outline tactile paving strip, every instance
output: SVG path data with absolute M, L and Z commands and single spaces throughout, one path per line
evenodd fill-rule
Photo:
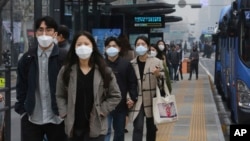
M 203 81 L 204 80 L 201 79 L 197 80 L 190 81 L 186 80 L 180 80 L 183 82 L 177 82 L 173 84 L 173 92 L 176 96 L 177 107 L 179 114 L 179 119 L 177 122 L 173 123 L 166 124 L 160 125 L 157 126 L 158 129 L 157 134 L 157 141 L 207 141 L 206 136 L 205 114 L 205 110 L 203 85 Z M 181 109 L 182 110 L 188 107 L 190 106 L 190 113 L 182 113 Z M 185 135 L 184 130 L 187 132 Z

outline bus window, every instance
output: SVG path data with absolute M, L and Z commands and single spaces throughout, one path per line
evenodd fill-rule
M 246 28 L 245 27 L 245 31 L 242 44 L 242 50 L 239 52 L 241 52 L 240 54 L 244 63 L 249 67 L 250 67 L 250 29 Z

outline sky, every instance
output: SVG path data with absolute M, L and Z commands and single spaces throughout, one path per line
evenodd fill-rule
M 183 27 L 184 27 L 188 28 L 188 32 L 192 34 L 198 39 L 202 31 L 207 30 L 213 28 L 217 26 L 218 18 L 219 20 L 220 11 L 223 7 L 231 3 L 233 1 L 231 0 L 185 0 L 187 4 L 184 8 L 180 8 L 178 5 L 178 0 L 157 0 L 160 2 L 166 2 L 170 4 L 175 4 L 175 6 L 176 12 L 168 15 L 183 17 L 182 18 L 184 19 L 182 21 L 173 23 L 170 23 L 170 30 L 179 30 Z M 199 2 L 203 4 L 202 8 L 191 8 L 190 4 L 199 4 Z M 188 37 L 184 37 L 182 38 L 186 38 Z

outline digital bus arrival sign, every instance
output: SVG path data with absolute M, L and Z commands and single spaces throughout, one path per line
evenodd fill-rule
M 134 16 L 133 19 L 134 23 L 134 27 L 144 27 L 157 28 L 161 28 L 165 27 L 165 19 L 164 19 L 165 17 L 161 15 L 159 16 Z

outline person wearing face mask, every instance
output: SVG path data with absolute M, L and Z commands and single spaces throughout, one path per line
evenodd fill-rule
M 156 57 L 158 53 L 157 54 L 157 50 L 156 47 L 152 44 L 150 45 L 149 54 L 148 52 L 149 57 Z
M 164 78 L 164 74 L 162 70 L 163 68 L 162 61 L 155 57 L 150 57 L 148 56 L 148 52 L 150 45 L 149 40 L 147 37 L 143 36 L 139 36 L 135 41 L 135 50 L 138 56 L 134 59 L 131 62 L 136 74 L 138 86 L 138 99 L 134 106 L 130 109 L 129 113 L 130 121 L 133 121 L 133 126 L 134 126 L 132 138 L 133 141 L 142 141 L 143 138 L 144 116 L 146 117 L 146 129 L 147 127 L 146 140 L 149 141 L 155 141 L 156 139 L 156 133 L 157 129 L 155 124 L 154 123 L 152 111 L 152 100 L 156 95 L 155 91 L 157 83 L 157 82 L 161 83 Z
M 35 47 L 31 48 L 22 56 L 18 62 L 17 71 L 16 94 L 17 101 L 15 104 L 15 111 L 21 115 L 21 136 L 22 140 L 29 141 L 42 141 L 44 136 L 50 141 L 66 140 L 66 136 L 64 130 L 64 126 L 63 119 L 59 117 L 58 113 L 58 109 L 55 97 L 57 75 L 63 63 L 64 59 L 66 55 L 66 51 L 59 49 L 57 45 L 54 44 L 53 40 L 57 34 L 57 23 L 52 17 L 46 16 L 39 19 L 35 21 L 35 33 L 37 41 Z
M 68 52 L 65 64 L 61 69 L 58 75 L 57 83 L 56 88 L 56 99 L 58 104 L 58 108 L 60 117 L 64 119 L 65 123 L 65 131 L 68 137 L 69 141 L 104 141 L 105 137 L 107 133 L 108 125 L 107 117 L 111 111 L 113 111 L 120 102 L 121 98 L 121 94 L 119 88 L 117 84 L 116 78 L 110 67 L 108 67 L 102 55 L 99 51 L 96 43 L 93 36 L 89 32 L 83 31 L 76 34 L 73 38 L 72 43 Z
M 176 49 L 179 56 L 179 60 L 180 58 L 179 63 L 179 70 L 176 71 L 179 71 L 180 76 L 181 80 L 183 80 L 182 67 L 182 65 L 184 53 L 182 49 L 180 44 L 176 44 Z M 177 80 L 179 80 L 179 76 L 177 73 L 178 77 L 177 75 Z
M 193 79 L 192 78 L 193 69 L 194 71 L 195 69 L 196 76 L 196 80 L 198 80 L 198 71 L 199 57 L 199 52 L 197 51 L 197 47 L 193 47 L 193 51 L 191 52 L 189 57 L 190 63 L 190 73 L 188 81 L 189 80 Z
M 166 53 L 167 49 L 165 42 L 162 40 L 158 40 L 156 44 L 156 46 L 157 52 L 158 52 L 156 57 L 161 60 L 163 61 L 164 71 L 166 82 L 167 85 L 170 93 L 171 93 L 172 89 L 170 77 L 169 73 L 170 75 L 169 66 L 170 68 L 169 64 L 170 64 L 169 58 L 168 58 Z
M 135 73 L 133 68 L 131 64 L 127 59 L 120 57 L 119 53 L 121 49 L 121 42 L 115 37 L 108 37 L 105 41 L 105 45 L 106 61 L 109 67 L 111 67 L 116 77 L 117 83 L 120 89 L 122 97 L 122 99 L 114 111 L 112 111 L 109 115 L 109 126 L 108 133 L 105 138 L 105 141 L 110 141 L 111 130 L 111 126 L 113 123 L 114 134 L 113 141 L 124 141 L 124 132 L 126 117 L 128 110 L 128 108 L 131 108 L 137 100 L 138 95 L 137 88 L 137 81 Z M 129 94 L 129 98 L 127 100 L 127 93 Z

